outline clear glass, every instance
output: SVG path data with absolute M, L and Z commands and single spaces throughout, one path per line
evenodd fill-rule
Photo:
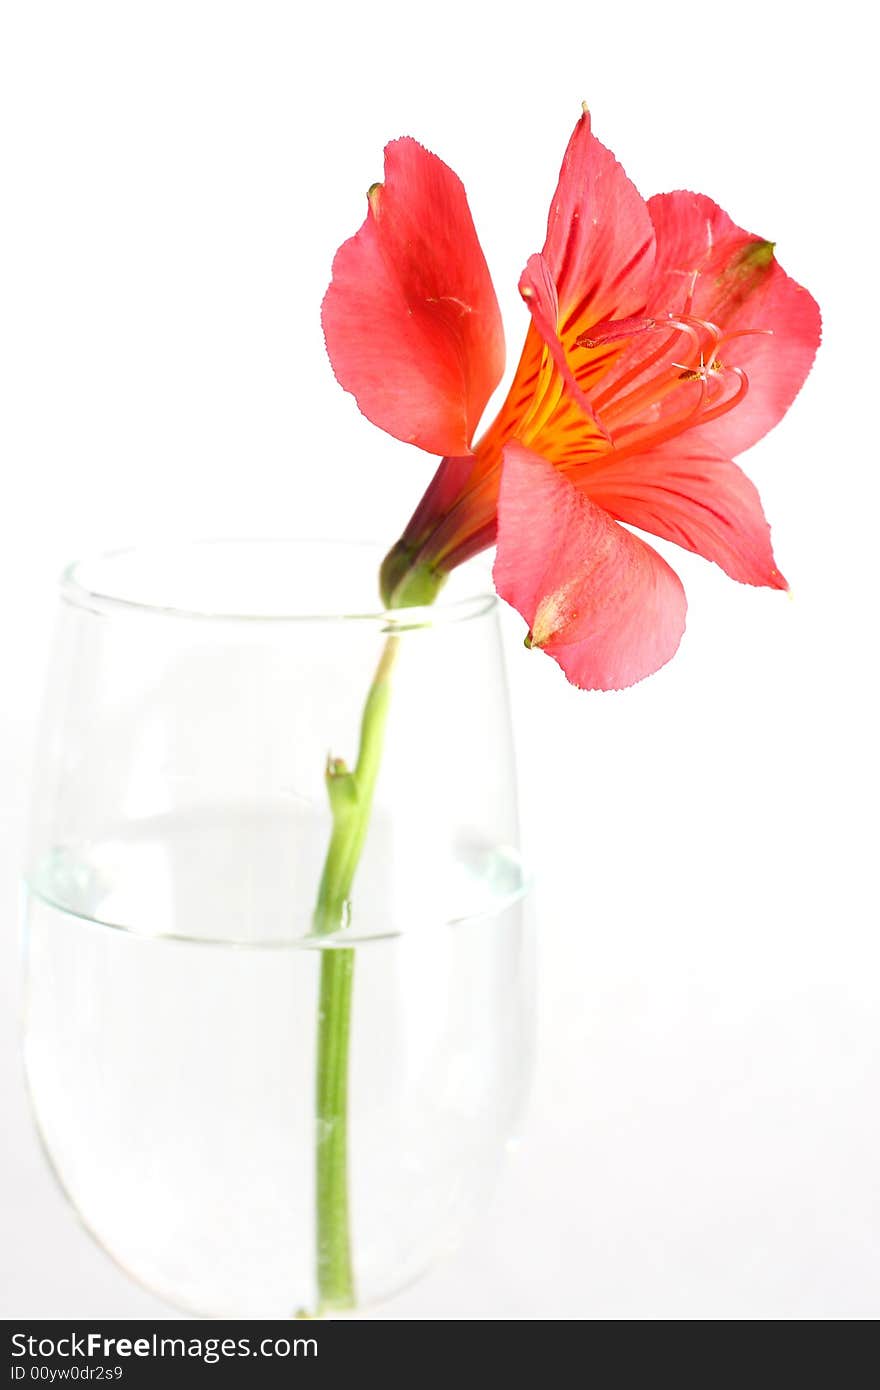
M 316 1309 L 315 1082 L 320 973 L 324 953 L 351 948 L 354 967 L 348 1082 L 348 1187 L 355 1303 L 362 1308 L 399 1290 L 455 1244 L 483 1208 L 518 1120 L 531 1061 L 533 977 L 526 884 L 520 859 L 508 700 L 494 596 L 449 588 L 432 608 L 370 612 L 380 553 L 369 547 L 293 542 L 218 542 L 123 553 L 73 567 L 65 574 L 39 754 L 25 899 L 27 920 L 26 1066 L 36 1121 L 57 1177 L 90 1232 L 127 1272 L 183 1310 L 219 1317 L 282 1317 Z M 328 755 L 353 760 L 367 691 L 390 632 L 399 638 L 384 747 L 367 837 L 342 925 L 327 936 L 313 934 L 313 912 L 331 827 L 325 772 Z

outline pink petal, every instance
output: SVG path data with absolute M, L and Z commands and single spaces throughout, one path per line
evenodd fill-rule
M 723 455 L 736 455 L 752 445 L 783 418 L 810 370 L 821 336 L 820 312 L 812 295 L 784 272 L 774 257 L 772 244 L 742 230 L 710 198 L 685 191 L 651 197 L 648 205 L 657 236 L 657 258 L 647 313 L 682 312 L 693 284 L 691 315 L 716 323 L 725 335 L 748 329 L 772 330 L 772 335 L 734 337 L 720 345 L 719 357 L 726 366 L 744 369 L 750 382 L 744 401 L 727 414 L 695 430 L 692 437 L 713 446 Z
M 654 259 L 654 232 L 647 206 L 610 151 L 592 136 L 589 113 L 585 110 L 568 143 L 550 212 L 543 254 L 558 293 L 563 340 L 573 339 L 597 322 L 635 315 L 644 307 Z
M 619 458 L 612 452 L 583 471 L 579 484 L 594 502 L 617 519 L 674 542 L 720 565 L 734 580 L 784 590 L 788 585 L 776 566 L 767 523 L 756 488 L 734 463 L 687 435 L 639 456 Z
M 654 249 L 654 234 L 648 208 L 611 153 L 592 136 L 589 115 L 585 110 L 568 143 L 550 212 L 543 254 L 531 256 L 520 279 L 519 289 L 532 314 L 534 326 L 567 388 L 564 399 L 536 432 L 530 423 L 529 443 L 549 455 L 592 449 L 597 438 L 608 436 L 586 397 L 627 346 L 615 336 L 598 351 L 577 344 L 595 325 L 640 314 L 650 286 Z M 544 400 L 553 395 L 530 335 L 504 410 L 516 412 L 523 395 L 522 383 L 539 377 Z
M 498 516 L 498 546 L 494 575 L 497 592 L 520 612 L 530 626 L 531 642 L 553 656 L 573 684 L 586 689 L 621 689 L 659 670 L 676 652 L 685 626 L 686 599 L 679 579 L 657 553 L 617 523 L 544 458 L 512 442 L 505 447 Z
M 520 294 L 530 310 L 535 327 L 549 350 L 554 363 L 575 401 L 581 410 L 604 436 L 605 431 L 595 418 L 592 406 L 573 375 L 566 356 L 565 350 L 558 334 L 558 302 L 556 290 L 545 259 L 541 254 L 534 254 L 529 259 L 520 279 L 519 286 Z
M 338 250 L 333 266 L 333 278 L 322 305 L 322 320 L 330 361 L 341 385 L 354 394 L 365 417 L 394 436 L 436 454 L 466 455 L 489 397 L 502 376 L 504 364 L 503 330 L 496 298 L 460 179 L 438 158 L 408 137 L 390 143 L 385 150 L 385 183 L 370 190 L 368 215 L 359 231 Z

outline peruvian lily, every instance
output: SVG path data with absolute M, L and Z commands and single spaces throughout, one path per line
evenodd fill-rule
M 550 653 L 573 683 L 588 689 L 623 688 L 654 672 L 674 655 L 684 630 L 686 601 L 680 580 L 664 560 L 626 525 L 652 533 L 712 560 L 738 581 L 784 590 L 757 491 L 731 458 L 759 440 L 786 412 L 810 369 L 820 338 L 820 315 L 813 297 L 780 269 L 772 243 L 741 230 L 719 206 L 703 195 L 677 191 L 643 200 L 612 155 L 593 135 L 585 108 L 566 150 L 542 252 L 529 258 L 518 287 L 532 317 L 513 382 L 497 417 L 474 443 L 484 409 L 504 370 L 504 340 L 497 300 L 460 180 L 445 164 L 409 137 L 394 141 L 385 150 L 385 181 L 370 188 L 366 221 L 336 254 L 322 322 L 334 372 L 368 418 L 388 433 L 443 458 L 432 481 L 382 570 L 383 597 L 389 607 L 431 601 L 450 569 L 497 541 L 494 583 L 529 624 L 527 644 Z

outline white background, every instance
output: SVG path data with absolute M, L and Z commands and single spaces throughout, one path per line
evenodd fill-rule
M 515 285 L 528 253 L 538 249 L 563 147 L 586 97 L 597 129 L 644 193 L 685 186 L 710 193 L 744 226 L 776 241 L 780 262 L 815 293 L 825 313 L 825 347 L 791 416 L 745 460 L 761 491 L 793 597 L 739 587 L 701 560 L 666 548 L 689 590 L 689 626 L 679 657 L 656 677 L 624 695 L 586 695 L 569 688 L 553 663 L 521 648 L 522 624 L 510 618 L 510 659 L 528 851 L 540 870 L 540 1058 L 526 1141 L 471 1247 L 386 1310 L 399 1319 L 873 1319 L 880 1311 L 880 982 L 875 883 L 877 547 L 875 81 L 855 6 L 537 3 L 337 4 L 12 2 L 0 29 L 0 365 L 2 681 L 0 821 L 3 1015 L 0 1312 L 8 1317 L 156 1316 L 164 1310 L 94 1249 L 53 1187 L 28 1124 L 17 1060 L 16 883 L 35 719 L 52 617 L 54 575 L 80 552 L 168 535 L 359 533 L 393 540 L 430 475 L 433 461 L 373 430 L 332 380 L 317 315 L 334 248 L 360 224 L 386 139 L 411 132 L 462 175 L 503 308 L 513 366 L 527 319 Z

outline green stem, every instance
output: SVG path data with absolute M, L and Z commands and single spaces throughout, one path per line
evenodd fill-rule
M 351 1308 L 355 1301 L 350 1234 L 347 1158 L 348 1150 L 347 1118 L 348 1063 L 355 950 L 330 946 L 322 950 L 317 1045 L 316 1106 L 316 1226 L 318 1313 Z M 333 824 L 313 920 L 313 932 L 324 937 L 346 924 L 352 886 L 365 841 L 380 764 L 391 689 L 390 681 L 399 639 L 393 635 L 387 639 L 363 712 L 357 761 L 352 772 L 341 759 L 328 758 L 326 780 Z
M 353 1307 L 354 1286 L 349 1229 L 347 1154 L 347 1116 L 348 1054 L 355 950 L 330 948 L 322 952 L 319 1009 L 316 1100 L 316 1237 L 319 1312 Z

